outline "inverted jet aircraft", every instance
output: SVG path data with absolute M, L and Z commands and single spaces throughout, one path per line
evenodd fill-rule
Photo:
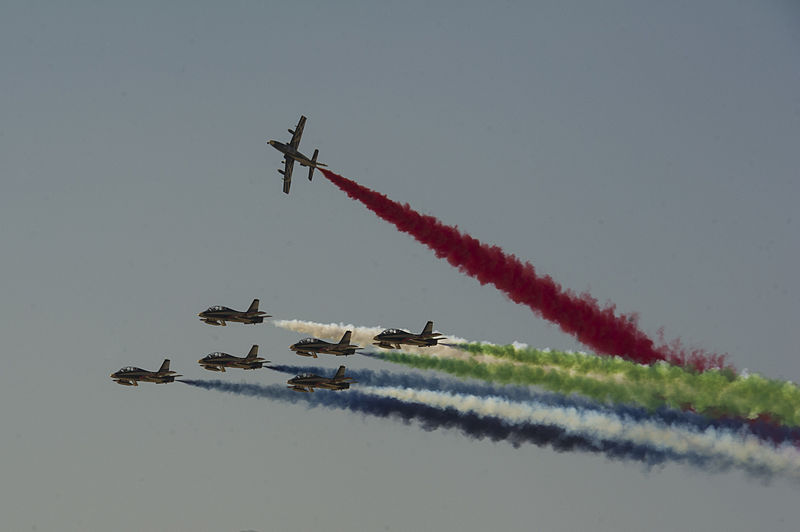
M 147 382 L 151 382 L 161 384 L 170 382 L 174 382 L 175 378 L 181 376 L 169 370 L 170 363 L 170 359 L 165 359 L 158 371 L 150 371 L 131 366 L 125 367 L 109 376 L 119 384 L 129 386 L 138 386 L 138 381 Z
M 333 377 L 324 377 L 309 373 L 299 375 L 287 381 L 289 388 L 299 392 L 313 392 L 314 388 L 318 388 L 330 390 L 344 390 L 349 389 L 351 383 L 355 383 L 351 377 L 344 377 L 345 366 L 341 365 Z
M 346 331 L 341 339 L 338 343 L 332 343 L 314 338 L 305 338 L 290 346 L 290 350 L 294 351 L 297 355 L 317 358 L 318 353 L 332 354 L 338 356 L 345 356 L 355 354 L 356 349 L 362 349 L 355 345 L 350 345 L 351 331 Z
M 241 312 L 222 306 L 214 306 L 198 314 L 202 321 L 208 324 L 218 326 L 226 326 L 227 321 L 251 324 L 262 323 L 265 318 L 272 317 L 264 312 L 258 310 L 259 304 L 259 299 L 254 299 L 247 311 Z
M 306 116 L 301 116 L 296 128 L 287 130 L 293 136 L 288 144 L 273 140 L 269 140 L 267 143 L 284 154 L 284 170 L 279 169 L 278 172 L 283 175 L 283 192 L 288 194 L 290 189 L 293 165 L 296 160 L 301 166 L 309 167 L 308 180 L 312 180 L 315 168 L 320 167 L 325 167 L 328 165 L 316 162 L 319 150 L 315 148 L 313 156 L 310 159 L 299 151 L 298 149 L 306 120 Z
M 433 333 L 433 321 L 428 321 L 420 334 L 415 334 L 399 329 L 387 329 L 374 337 L 376 341 L 373 345 L 387 349 L 400 349 L 402 344 L 423 347 L 437 345 L 438 341 L 445 339 L 440 333 Z
M 218 352 L 212 353 L 197 361 L 205 370 L 224 372 L 226 367 L 231 368 L 238 368 L 246 370 L 258 369 L 262 368 L 264 364 L 270 362 L 258 356 L 258 345 L 253 345 L 250 351 L 246 357 L 239 357 L 224 353 Z

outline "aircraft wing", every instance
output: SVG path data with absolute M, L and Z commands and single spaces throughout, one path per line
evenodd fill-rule
M 285 165 L 283 175 L 283 192 L 288 194 L 290 189 L 291 183 L 291 179 L 294 161 L 291 157 L 285 157 L 284 161 Z
M 306 120 L 306 116 L 301 116 L 301 117 L 296 127 L 292 132 L 293 135 L 290 144 L 295 150 L 298 149 L 301 138 Z

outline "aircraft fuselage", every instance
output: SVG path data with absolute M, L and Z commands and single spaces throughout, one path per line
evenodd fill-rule
M 205 369 L 211 371 L 225 372 L 227 368 L 231 368 L 247 370 L 261 369 L 269 361 L 257 356 L 258 348 L 257 344 L 252 346 L 251 354 L 246 357 L 239 357 L 225 353 L 218 352 L 212 353 L 197 361 Z
M 279 142 L 271 139 L 268 143 L 276 149 L 297 162 L 302 166 L 311 167 L 309 166 L 318 167 L 318 165 L 309 158 L 290 145 Z
M 206 311 L 197 315 L 207 324 L 224 326 L 227 321 L 249 324 L 263 323 L 264 318 L 266 313 L 262 312 L 256 313 L 239 313 L 217 312 L 211 312 Z
M 149 382 L 159 384 L 174 382 L 176 375 L 160 375 L 155 372 L 131 373 L 133 372 L 116 372 L 110 376 L 119 384 L 129 386 L 138 386 L 138 382 Z
M 233 361 L 222 361 L 218 359 L 210 361 L 202 359 L 197 362 L 206 370 L 213 371 L 225 372 L 227 368 L 231 368 L 248 370 L 261 369 L 266 361 L 254 361 L 252 362 L 243 360 Z
M 317 344 L 311 344 L 299 345 L 295 344 L 290 346 L 290 350 L 301 356 L 306 356 L 316 358 L 318 354 L 330 354 L 338 356 L 354 355 L 358 346 L 340 346 L 337 344 L 329 344 L 325 345 Z
M 433 346 L 438 344 L 438 339 L 434 338 L 421 338 L 416 335 L 387 335 L 383 336 L 379 335 L 373 339 L 377 340 L 374 345 L 388 349 L 400 349 L 402 344 L 420 347 L 424 347 Z
M 307 392 L 313 392 L 315 387 L 316 388 L 338 391 L 339 390 L 345 390 L 350 388 L 350 383 L 339 379 L 315 376 L 301 377 L 298 376 L 287 381 L 288 387 L 296 391 Z M 345 380 L 351 380 L 349 377 Z

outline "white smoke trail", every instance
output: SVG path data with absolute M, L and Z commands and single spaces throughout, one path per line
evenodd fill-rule
M 334 323 L 326 324 L 294 319 L 296 320 L 272 320 L 273 325 L 281 328 L 313 336 L 325 340 L 338 341 L 346 330 L 352 330 L 351 341 L 356 344 L 378 352 L 382 349 L 372 345 L 374 337 L 385 329 L 379 326 L 375 327 L 357 326 L 353 324 Z M 517 366 L 525 365 L 525 362 L 515 361 L 495 356 L 468 352 L 448 345 L 439 344 L 434 346 L 422 347 L 403 345 L 402 352 L 404 353 L 478 362 L 486 364 L 509 364 Z M 542 364 L 535 365 L 546 371 L 562 372 L 571 376 L 579 373 L 573 368 L 566 369 L 554 365 Z M 620 381 L 623 378 L 619 375 L 611 375 L 586 374 L 582 376 L 593 378 Z M 446 344 L 466 344 L 472 342 L 463 338 L 447 335 Z M 513 342 L 514 347 L 527 347 L 527 344 Z M 576 353 L 588 356 L 595 356 L 580 351 Z M 497 346 L 489 342 L 480 342 L 487 345 Z M 549 348 L 540 349 L 547 352 Z M 564 353 L 574 353 L 568 350 Z
M 352 331 L 351 342 L 361 346 L 376 350 L 381 349 L 372 345 L 375 337 L 386 328 L 378 327 L 364 327 L 351 324 L 335 323 L 325 324 L 299 320 L 272 320 L 273 324 L 278 327 L 330 341 L 339 341 L 346 330 Z M 464 351 L 445 345 L 439 345 L 424 347 L 419 347 L 404 345 L 402 351 L 408 353 L 466 360 L 474 360 L 489 363 L 497 362 L 497 358 L 482 355 L 474 356 Z M 467 340 L 447 335 L 446 343 L 467 343 Z
M 405 388 L 359 386 L 360 392 L 443 408 L 451 408 L 463 412 L 470 412 L 478 415 L 499 417 L 513 423 L 531 423 L 557 426 L 575 434 L 604 440 L 625 441 L 682 454 L 691 453 L 731 463 L 747 471 L 788 477 L 796 481 L 800 479 L 800 450 L 789 444 L 777 446 L 762 445 L 755 436 L 710 427 L 703 430 L 650 421 L 639 421 L 608 413 L 530 403 L 513 402 L 499 397 L 484 397 Z

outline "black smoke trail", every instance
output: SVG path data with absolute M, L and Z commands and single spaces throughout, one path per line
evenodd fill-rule
M 580 451 L 602 455 L 612 460 L 628 460 L 638 462 L 649 468 L 671 461 L 685 463 L 711 471 L 723 471 L 733 467 L 731 461 L 725 458 L 704 456 L 691 452 L 676 452 L 668 449 L 622 441 L 588 437 L 580 434 L 571 434 L 559 426 L 520 422 L 513 422 L 497 417 L 480 415 L 451 408 L 440 408 L 419 403 L 411 403 L 392 398 L 376 396 L 351 390 L 344 392 L 330 392 L 323 390 L 313 393 L 297 393 L 281 385 L 264 386 L 252 384 L 219 381 L 179 380 L 184 383 L 200 388 L 294 403 L 304 403 L 309 407 L 321 407 L 350 411 L 382 418 L 399 419 L 405 424 L 417 423 L 423 430 L 454 429 L 471 438 L 479 440 L 488 439 L 494 442 L 506 441 L 516 448 L 524 444 L 532 444 L 541 447 L 549 447 L 558 452 L 573 452 Z M 768 471 L 762 474 L 760 470 L 750 470 L 750 474 L 768 477 Z

